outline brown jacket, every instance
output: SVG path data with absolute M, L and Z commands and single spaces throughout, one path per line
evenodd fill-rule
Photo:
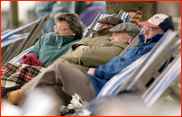
M 100 65 L 102 65 L 108 62 L 114 57 L 119 55 L 124 49 L 129 44 L 125 43 L 116 41 L 112 41 L 110 40 L 111 34 L 109 31 L 110 28 L 106 28 L 96 32 L 93 37 L 87 37 L 80 40 L 80 41 L 73 44 L 68 52 L 56 60 L 57 61 L 67 64 L 79 70 L 87 72 L 89 68 L 96 68 Z M 77 48 L 81 45 L 87 46 L 81 49 Z

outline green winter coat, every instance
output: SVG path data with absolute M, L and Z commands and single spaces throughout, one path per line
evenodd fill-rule
M 89 68 L 96 68 L 100 65 L 102 65 L 108 62 L 114 57 L 119 55 L 124 49 L 128 45 L 127 43 L 112 41 L 110 40 L 111 34 L 109 31 L 110 28 L 106 28 L 96 32 L 96 34 L 94 34 L 94 37 L 87 37 L 82 39 L 78 42 L 74 43 L 69 51 L 58 59 L 55 61 L 58 61 L 69 65 L 79 70 L 87 72 Z M 76 48 L 81 45 L 84 45 L 87 46 L 82 49 L 76 49 Z
M 64 54 L 69 50 L 71 45 L 76 42 L 80 40 L 80 39 L 76 37 L 71 35 L 72 36 L 62 36 L 58 35 L 53 32 L 46 34 L 41 37 L 40 38 L 36 43 L 33 48 L 28 54 L 32 54 L 36 55 L 39 60 L 44 63 L 44 67 L 47 67 L 49 64 L 50 63 L 54 61 L 58 58 Z

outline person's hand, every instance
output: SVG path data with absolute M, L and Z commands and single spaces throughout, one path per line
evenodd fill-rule
M 94 74 L 95 68 L 90 68 L 87 73 L 93 76 L 94 76 Z
M 82 49 L 87 46 L 81 45 L 78 47 L 76 48 L 78 49 Z

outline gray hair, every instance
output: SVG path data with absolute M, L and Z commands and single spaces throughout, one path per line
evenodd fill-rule
M 134 38 L 135 37 L 128 35 L 130 34 L 125 33 L 125 38 L 131 38 L 132 41 Z
M 80 38 L 82 37 L 84 29 L 84 25 L 83 24 L 81 20 L 80 22 L 78 15 L 74 13 L 63 13 L 61 12 L 59 13 L 54 16 L 54 19 L 55 23 L 58 23 L 62 21 L 66 21 L 68 25 L 69 28 L 75 33 L 76 33 L 76 35 L 74 35 Z

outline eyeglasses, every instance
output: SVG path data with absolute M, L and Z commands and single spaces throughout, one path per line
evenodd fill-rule
M 64 30 L 71 29 L 69 28 L 64 29 L 60 27 L 54 26 L 54 30 L 56 31 L 57 30 L 60 32 L 58 33 L 62 33 Z
M 147 32 L 152 32 L 152 28 L 150 27 L 144 26 L 142 30 L 144 31 L 145 30 L 149 31 Z

